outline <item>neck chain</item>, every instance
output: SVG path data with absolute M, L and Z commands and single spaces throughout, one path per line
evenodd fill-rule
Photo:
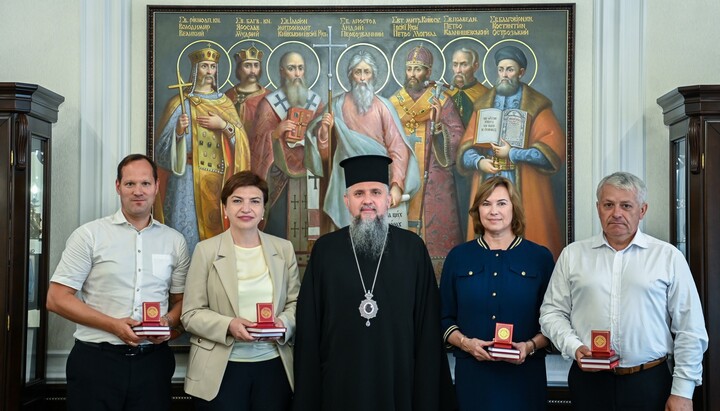
M 370 325 L 370 319 L 375 318 L 379 310 L 378 306 L 375 300 L 373 300 L 373 293 L 384 251 L 388 234 L 387 234 L 383 243 L 383 247 L 378 261 L 371 289 L 369 291 L 365 286 L 357 255 L 352 237 L 352 235 L 350 235 L 351 244 L 362 286 L 365 293 L 365 299 L 361 301 L 359 308 L 360 315 L 367 320 L 365 324 L 368 328 Z

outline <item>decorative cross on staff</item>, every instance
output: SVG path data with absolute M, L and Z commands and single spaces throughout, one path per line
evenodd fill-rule
M 332 44 L 332 26 L 328 26 L 328 43 L 324 44 L 312 44 L 312 48 L 327 48 L 328 50 L 327 70 L 328 84 L 328 97 L 327 101 L 328 113 L 332 114 L 333 83 L 332 64 L 332 47 L 346 49 L 348 44 Z M 330 135 L 328 139 L 328 153 L 332 154 L 332 139 Z M 332 169 L 332 156 L 330 154 L 328 164 L 328 173 L 330 173 Z M 333 130 L 328 130 L 331 135 Z
M 347 44 L 332 44 L 332 26 L 328 26 L 328 43 L 324 44 L 312 44 L 313 48 L 328 48 L 328 65 L 327 69 L 328 85 L 328 112 L 332 114 L 332 92 L 333 84 L 332 80 L 333 76 L 332 71 L 332 47 L 341 48 L 347 48 Z
M 186 114 L 185 109 L 184 103 L 185 97 L 183 92 L 183 88 L 186 87 L 192 86 L 192 83 L 184 83 L 180 74 L 180 70 L 177 70 L 177 79 L 178 83 L 173 85 L 168 86 L 169 89 L 178 89 L 179 94 L 180 98 L 180 102 L 181 110 L 182 114 Z

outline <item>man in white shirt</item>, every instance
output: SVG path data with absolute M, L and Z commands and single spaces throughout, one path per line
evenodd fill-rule
M 672 245 L 642 233 L 638 227 L 648 208 L 644 181 L 629 173 L 618 172 L 604 178 L 598 185 L 596 206 L 603 230 L 602 234 L 568 245 L 559 257 L 543 302 L 540 320 L 542 331 L 565 356 L 576 359 L 567 375 L 574 409 L 587 410 L 629 409 L 638 410 L 692 410 L 692 398 L 695 387 L 702 383 L 702 359 L 708 343 L 700 301 L 691 272 L 682 253 Z M 610 345 L 620 357 L 619 366 L 612 371 L 585 371 L 577 364 L 580 359 L 591 354 L 591 330 L 610 330 Z
M 76 323 L 75 344 L 69 355 L 66 368 L 67 380 L 67 402 L 69 410 L 169 410 L 171 402 L 171 380 L 175 366 L 174 356 L 167 343 L 171 336 L 155 337 L 139 337 L 131 328 L 142 323 L 142 302 L 160 302 L 162 316 L 160 324 L 175 327 L 179 326 L 185 279 L 190 260 L 185 239 L 180 233 L 154 220 L 151 213 L 158 187 L 157 166 L 146 155 L 132 154 L 121 161 L 117 170 L 116 190 L 121 199 L 121 209 L 114 214 L 85 224 L 74 231 L 68 239 L 60 262 L 51 280 L 46 308 Z

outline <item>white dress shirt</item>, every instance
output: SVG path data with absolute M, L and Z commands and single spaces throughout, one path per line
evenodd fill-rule
M 142 322 L 142 302 L 160 302 L 162 314 L 167 313 L 169 293 L 179 294 L 184 292 L 185 280 L 190 261 L 185 239 L 180 233 L 154 220 L 146 227 L 138 232 L 127 220 L 120 209 L 115 214 L 86 223 L 74 231 L 68 239 L 60 261 L 50 281 L 81 291 L 79 298 L 90 307 L 111 317 L 120 318 L 129 317 Z M 74 338 L 87 342 L 109 342 L 113 344 L 124 344 L 117 336 L 102 330 L 78 324 Z
M 701 304 L 688 264 L 679 250 L 670 244 L 646 235 L 638 230 L 631 243 L 624 250 L 616 251 L 607 242 L 602 234 L 567 246 L 562 252 L 557 262 L 541 307 L 540 322 L 543 334 L 549 337 L 564 356 L 574 359 L 576 350 L 582 345 L 591 346 L 591 330 L 609 330 L 611 334 L 611 346 L 621 358 L 619 367 L 632 367 L 669 355 L 674 357 L 672 393 L 691 399 L 695 386 L 702 383 L 702 359 L 708 343 Z

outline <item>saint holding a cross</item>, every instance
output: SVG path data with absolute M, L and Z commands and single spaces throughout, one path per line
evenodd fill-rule
M 424 239 L 433 262 L 440 264 L 444 259 L 448 250 L 462 242 L 462 236 L 456 190 L 452 169 L 456 159 L 457 149 L 464 132 L 464 126 L 452 100 L 440 84 L 438 88 L 430 86 L 439 82 L 432 81 L 434 56 L 430 48 L 420 44 L 411 48 L 405 60 L 405 83 L 390 99 L 398 114 L 417 158 L 423 179 L 421 187 L 416 195 L 411 198 L 408 210 L 408 227 Z
M 220 52 L 209 45 L 188 54 L 192 65 L 190 83 L 184 83 L 178 71 L 178 84 L 169 87 L 178 90 L 178 95 L 170 99 L 163 114 L 156 137 L 155 158 L 160 168 L 161 193 L 158 197 L 154 215 L 156 219 L 179 231 L 185 236 L 191 254 L 197 242 L 222 233 L 225 228 L 221 207 L 220 194 L 225 181 L 236 172 L 250 168 L 250 151 L 246 134 L 233 104 L 218 88 L 217 75 Z

